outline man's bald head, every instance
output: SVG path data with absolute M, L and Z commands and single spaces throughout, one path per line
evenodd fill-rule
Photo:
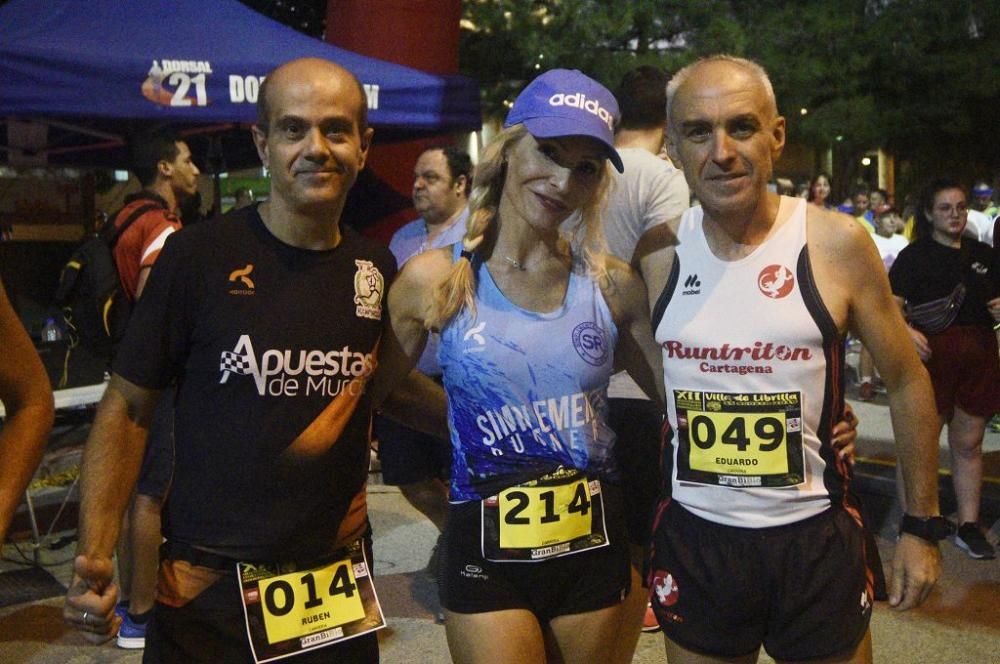
M 667 113 L 668 125 L 672 124 L 672 111 L 678 91 L 688 83 L 693 83 L 700 80 L 702 76 L 723 76 L 732 75 L 734 70 L 742 70 L 756 81 L 763 89 L 774 116 L 778 114 L 775 95 L 769 78 L 763 67 L 753 61 L 724 54 L 717 54 L 700 59 L 686 66 L 680 70 L 672 77 L 667 86 Z M 699 77 L 690 80 L 697 71 Z
M 266 133 L 272 121 L 269 99 L 271 89 L 293 82 L 318 76 L 345 77 L 351 80 L 358 93 L 359 98 L 357 122 L 359 133 L 363 134 L 367 128 L 367 96 L 361 83 L 352 73 L 333 62 L 318 58 L 300 58 L 280 65 L 267 75 L 260 87 L 256 108 L 257 112 L 257 125 L 260 130 Z

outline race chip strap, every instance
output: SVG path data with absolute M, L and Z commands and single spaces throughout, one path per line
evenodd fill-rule
M 384 627 L 385 621 L 371 578 L 364 548 L 359 541 L 309 569 L 298 569 L 293 565 L 258 565 L 242 562 L 237 564 L 247 630 L 255 662 L 268 662 L 356 637 Z
M 802 437 L 801 392 L 746 393 L 706 392 L 674 389 L 673 396 L 676 408 L 678 429 L 677 477 L 679 481 L 734 487 L 781 487 L 797 485 L 805 481 Z
M 534 562 L 572 554 L 609 545 L 600 480 L 590 480 L 578 470 L 561 468 L 540 478 L 505 490 L 482 501 L 482 551 L 484 558 L 496 562 Z

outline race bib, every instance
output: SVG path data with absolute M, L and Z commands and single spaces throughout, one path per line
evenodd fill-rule
M 237 564 L 248 636 L 256 662 L 266 662 L 333 644 L 385 627 L 385 620 L 371 578 L 363 546 L 359 540 L 337 555 L 310 569 L 297 570 L 294 565 L 257 565 L 246 563 Z
M 747 393 L 705 392 L 685 390 L 673 390 L 677 416 L 677 476 L 680 481 L 735 487 L 782 487 L 804 483 L 804 458 L 802 444 L 801 392 Z
M 576 553 L 609 545 L 604 516 L 603 498 L 599 480 L 590 480 L 576 469 L 561 469 L 537 479 L 505 490 L 482 501 L 482 551 L 485 559 L 497 562 L 534 562 Z

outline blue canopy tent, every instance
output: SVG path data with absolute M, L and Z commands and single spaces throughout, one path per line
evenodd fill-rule
M 266 73 L 281 63 L 298 57 L 313 56 L 337 62 L 355 74 L 365 87 L 370 107 L 369 119 L 384 139 L 387 134 L 474 129 L 480 125 L 478 85 L 467 77 L 434 75 L 354 53 L 299 33 L 257 13 L 234 0 L 129 0 L 12 0 L 0 8 L 0 122 L 7 122 L 6 143 L 0 134 L 0 152 L 10 155 L 30 153 L 49 163 L 94 161 L 83 156 L 89 151 L 119 145 L 132 122 L 160 122 L 187 126 L 253 122 L 259 85 Z M 20 119 L 31 119 L 36 132 L 18 123 Z M 48 131 L 37 132 L 39 119 Z

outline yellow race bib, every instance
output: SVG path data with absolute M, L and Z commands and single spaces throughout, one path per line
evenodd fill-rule
M 364 549 L 360 542 L 355 542 L 341 554 L 307 569 L 296 569 L 294 565 L 256 565 L 242 562 L 237 565 L 251 649 L 257 662 L 267 662 L 300 652 L 325 646 L 384 627 L 385 621 L 370 575 Z
M 482 501 L 483 554 L 486 559 L 494 561 L 518 561 L 529 562 L 548 559 L 608 545 L 601 486 L 599 480 L 590 480 L 576 469 L 560 469 L 541 478 L 510 488 Z
M 677 474 L 679 480 L 696 483 L 740 487 L 780 487 L 804 483 L 804 458 L 802 445 L 801 398 L 800 392 L 752 393 L 734 393 L 675 390 L 673 394 L 676 406 L 678 451 Z

